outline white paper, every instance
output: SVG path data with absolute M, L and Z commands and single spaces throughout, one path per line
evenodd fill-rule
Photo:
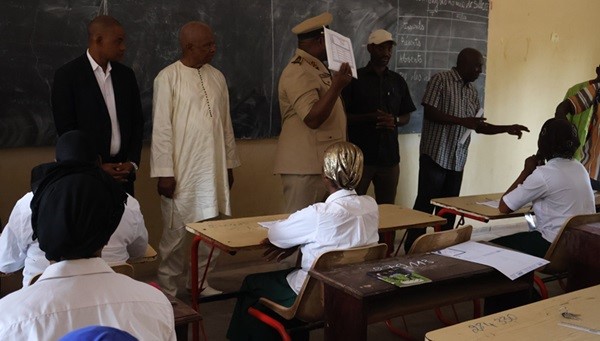
M 499 206 L 500 200 L 490 200 L 488 201 L 476 202 L 476 204 L 483 205 L 494 208 L 499 208 Z
M 472 131 L 472 129 L 467 129 L 463 134 L 460 139 L 459 142 L 459 144 L 464 144 L 470 135 Z M 484 112 L 482 108 L 481 107 L 477 113 L 476 113 L 475 117 L 479 118 L 482 117 L 483 117 Z
M 347 62 L 351 68 L 353 77 L 357 79 L 357 70 L 351 40 L 347 37 L 327 28 L 324 28 L 324 32 L 329 70 L 339 71 L 342 63 Z
M 513 280 L 534 270 L 549 263 L 547 260 L 519 252 L 506 249 L 472 241 L 468 241 L 448 248 L 433 252 L 440 255 L 486 265 L 494 268 L 502 273 L 510 279 Z

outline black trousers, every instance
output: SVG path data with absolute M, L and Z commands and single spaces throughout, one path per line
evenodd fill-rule
M 459 196 L 463 176 L 463 172 L 448 170 L 440 166 L 429 155 L 421 154 L 419 161 L 418 193 L 413 209 L 432 214 L 435 206 L 430 203 L 432 198 L 451 197 Z M 412 228 L 407 231 L 407 236 L 404 246 L 405 252 L 408 252 L 414 241 L 420 236 L 426 233 L 426 228 Z M 444 230 L 450 229 L 454 226 L 455 216 L 453 215 L 446 216 L 447 222 L 442 228 Z

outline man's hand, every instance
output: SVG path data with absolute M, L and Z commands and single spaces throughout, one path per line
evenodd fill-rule
M 286 249 L 282 249 L 270 243 L 269 239 L 266 238 L 261 241 L 260 245 L 265 245 L 267 248 L 265 252 L 263 253 L 263 257 L 268 261 L 277 260 L 275 261 L 279 262 L 288 257 L 292 255 L 298 248 L 298 246 Z
M 332 78 L 332 87 L 337 87 L 340 89 L 342 89 L 350 83 L 352 79 L 352 73 L 351 68 L 348 63 L 342 63 L 338 72 L 335 73 Z
M 116 181 L 121 182 L 128 182 L 128 177 L 130 172 L 133 167 L 130 163 L 103 163 L 101 166 L 103 170 L 116 180 Z M 128 165 L 129 167 L 124 166 Z
M 536 155 L 532 155 L 527 158 L 524 163 L 524 167 L 523 172 L 524 173 L 528 175 L 532 173 L 538 166 L 544 165 L 544 160 L 542 160 Z
M 517 136 L 519 140 L 522 136 L 523 131 L 528 132 L 529 132 L 529 129 L 525 126 L 517 124 L 515 124 L 513 125 L 507 126 L 506 131 L 508 134 L 516 136 Z
M 394 116 L 388 113 L 381 110 L 377 110 L 376 123 L 376 128 L 379 129 L 395 130 L 395 123 Z
M 164 197 L 172 199 L 173 197 L 176 186 L 176 181 L 174 177 L 159 177 L 157 186 L 158 194 L 164 196 Z

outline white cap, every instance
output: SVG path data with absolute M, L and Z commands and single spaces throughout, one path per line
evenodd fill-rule
M 368 42 L 368 44 L 375 44 L 377 45 L 390 41 L 395 44 L 391 33 L 383 29 L 379 29 L 374 31 L 369 35 Z

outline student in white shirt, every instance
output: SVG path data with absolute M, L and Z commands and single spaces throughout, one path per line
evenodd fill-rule
M 260 297 L 266 297 L 281 304 L 289 306 L 293 303 L 306 278 L 313 263 L 321 254 L 331 250 L 352 248 L 378 243 L 378 207 L 374 199 L 368 196 L 358 196 L 354 190 L 362 175 L 363 163 L 363 155 L 359 148 L 348 142 L 338 142 L 327 148 L 324 155 L 323 182 L 330 194 L 325 203 L 315 203 L 291 215 L 286 220 L 275 222 L 269 227 L 268 238 L 265 242 L 270 244 L 270 249 L 264 254 L 271 254 L 272 258 L 285 254 L 290 248 L 299 247 L 303 257 L 300 269 L 290 269 L 247 276 L 242 285 L 226 338 L 233 340 L 242 340 L 255 339 L 259 340 L 278 339 L 278 335 L 269 327 L 260 323 L 247 313 L 247 309 L 251 306 L 261 309 L 257 302 Z
M 56 340 L 71 331 L 90 325 L 101 325 L 116 328 L 127 332 L 141 340 L 175 340 L 173 308 L 166 296 L 154 287 L 113 271 L 100 256 L 102 249 L 116 229 L 123 213 L 126 194 L 119 184 L 94 163 L 77 161 L 59 162 L 49 170 L 36 191 L 31 203 L 33 238 L 38 239 L 40 248 L 51 263 L 35 284 L 12 293 L 0 300 L 0 334 L 3 340 Z M 83 149 L 92 149 L 92 143 L 81 132 L 71 131 L 60 137 L 57 150 L 63 137 L 75 134 Z
M 504 213 L 509 213 L 519 209 L 532 201 L 536 220 L 536 227 L 534 231 L 523 232 L 495 239 L 491 242 L 539 257 L 543 257 L 566 220 L 574 215 L 595 213 L 595 202 L 587 171 L 573 156 L 579 145 L 576 128 L 566 120 L 553 118 L 546 121 L 542 127 L 538 141 L 538 154 L 526 158 L 524 169 L 515 181 L 508 189 L 502 198 L 498 209 Z
M 545 122 L 540 131 L 537 154 L 527 158 L 523 170 L 501 199 L 499 209 L 503 213 L 510 213 L 532 202 L 536 220 L 535 230 L 513 234 L 495 239 L 490 242 L 518 251 L 542 258 L 556 237 L 563 223 L 572 216 L 582 214 L 590 214 L 595 212 L 594 198 L 589 179 L 589 175 L 581 163 L 572 158 L 579 145 L 576 128 L 565 119 L 552 118 Z M 489 297 L 485 299 L 484 314 L 486 315 L 509 309 L 532 302 L 536 294 L 535 290 L 524 290 L 516 292 Z
M 45 257 L 44 252 L 40 250 L 38 242 L 32 239 L 31 214 L 30 204 L 37 186 L 47 171 L 56 165 L 52 163 L 47 163 L 35 167 L 32 171 L 32 178 L 31 182 L 32 192 L 29 192 L 18 201 L 12 211 L 7 224 L 0 235 L 0 272 L 8 273 L 17 271 L 23 268 L 23 279 L 22 284 L 25 288 L 34 276 L 41 273 L 48 267 L 49 263 Z M 102 258 L 108 263 L 112 265 L 126 262 L 130 258 L 137 258 L 144 255 L 148 245 L 148 234 L 140 208 L 139 202 L 133 197 L 128 195 L 124 212 L 119 225 L 102 252 Z M 99 164 L 98 154 L 92 151 L 90 155 L 78 152 L 73 152 L 74 147 L 63 148 L 62 145 L 76 135 L 71 134 L 62 139 L 57 147 L 56 158 L 58 162 L 72 161 L 76 160 Z

